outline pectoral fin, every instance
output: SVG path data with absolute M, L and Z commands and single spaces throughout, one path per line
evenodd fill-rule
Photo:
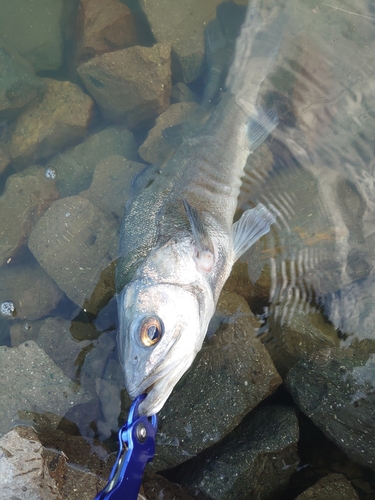
M 207 231 L 201 218 L 196 209 L 191 206 L 185 199 L 182 199 L 186 213 L 189 220 L 196 246 L 196 251 L 195 260 L 198 268 L 203 272 L 209 272 L 212 270 L 214 263 L 214 246 L 211 238 Z
M 276 221 L 275 215 L 262 204 L 260 203 L 255 208 L 245 211 L 239 220 L 233 224 L 232 229 L 234 249 L 234 261 L 241 257 L 244 253 L 264 235 L 268 233 L 270 229 L 270 225 Z

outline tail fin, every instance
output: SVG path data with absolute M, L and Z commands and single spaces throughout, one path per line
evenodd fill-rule
M 285 28 L 288 21 L 288 17 L 284 9 L 280 9 L 279 5 L 272 7 L 270 11 L 263 14 L 256 1 L 247 10 L 246 17 L 239 36 L 236 43 L 234 58 L 228 73 L 226 81 L 226 86 L 230 93 L 234 95 L 238 103 L 246 109 L 250 107 L 249 114 L 252 115 L 252 111 L 261 85 L 267 75 L 277 56 Z

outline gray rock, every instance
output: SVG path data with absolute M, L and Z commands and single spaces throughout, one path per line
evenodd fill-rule
M 298 309 L 294 311 L 292 317 L 286 322 L 280 323 L 280 319 L 273 316 L 269 318 L 267 331 L 259 337 L 267 349 L 278 372 L 284 378 L 292 367 L 302 358 L 317 351 L 326 347 L 336 347 L 340 345 L 340 341 L 336 329 L 332 324 L 325 321 L 320 311 L 312 310 L 306 311 Z
M 159 428 L 157 438 L 157 451 L 152 466 L 159 470 L 180 464 L 220 440 L 234 428 L 251 409 L 276 390 L 281 381 L 265 348 L 256 337 L 258 325 L 244 300 L 235 294 L 227 294 L 223 292 L 219 301 L 217 315 L 211 328 L 217 331 L 205 344 L 189 372 L 176 387 L 159 414 Z
M 135 162 L 118 155 L 113 155 L 108 157 L 96 165 L 92 182 L 89 189 L 81 192 L 81 196 L 85 197 L 103 211 L 107 216 L 111 217 L 115 216 L 120 222 L 124 214 L 126 204 L 131 194 L 131 187 L 133 179 L 145 169 L 145 165 L 141 163 Z
M 290 408 L 275 406 L 267 406 L 256 410 L 246 417 L 239 427 L 222 441 L 186 464 L 178 475 L 177 479 L 199 498 L 218 500 L 266 500 L 281 492 L 298 466 L 299 460 L 297 453 L 297 446 L 299 435 L 298 422 L 294 411 Z
M 15 308 L 14 317 L 33 321 L 47 315 L 51 311 L 55 308 L 64 295 L 47 273 L 38 265 L 33 263 L 32 265 L 3 266 L 0 270 L 0 303 L 7 301 L 13 301 Z
M 163 130 L 171 126 L 179 124 L 189 120 L 194 114 L 199 107 L 197 103 L 176 103 L 168 107 L 168 109 L 157 118 L 155 126 L 150 130 L 146 139 L 138 150 L 138 152 L 142 159 L 153 164 L 160 164 L 167 160 L 172 155 L 174 151 L 165 140 L 162 135 Z
M 46 354 L 50 356 L 53 361 L 70 379 L 75 380 L 78 378 L 82 363 L 80 360 L 84 358 L 86 349 L 90 344 L 89 340 L 78 342 L 73 338 L 70 330 L 71 322 L 57 317 L 50 317 L 43 321 L 43 325 L 38 325 L 39 329 L 36 340 L 39 347 L 43 349 Z
M 0 5 L 0 32 L 4 42 L 15 48 L 19 54 L 31 64 L 36 72 L 47 70 L 55 70 L 59 68 L 62 62 L 63 48 L 63 26 L 66 20 L 64 14 L 64 0 L 36 0 L 31 3 L 27 0 L 20 0 L 16 2 L 12 0 L 3 0 Z
M 10 333 L 11 347 L 17 347 L 24 342 L 30 340 L 36 340 L 40 329 L 44 324 L 44 320 L 40 320 L 36 321 L 22 321 L 14 322 L 11 326 L 9 332 Z
M 15 255 L 26 242 L 35 222 L 40 218 L 53 201 L 59 197 L 54 182 L 46 179 L 44 168 L 33 166 L 26 169 L 22 172 L 11 176 L 7 179 L 5 190 L 0 199 L 0 266 L 4 264 Z
M 0 146 L 0 175 L 3 173 L 9 164 L 10 163 L 10 159 L 8 154 L 4 148 Z
M 359 496 L 350 483 L 342 474 L 329 474 L 320 480 L 297 497 L 295 500 L 359 500 Z
M 139 160 L 137 149 L 133 135 L 128 129 L 121 126 L 110 126 L 101 131 L 89 136 L 80 144 L 56 156 L 49 161 L 47 166 L 55 170 L 57 177 L 57 187 L 60 192 L 61 196 L 71 196 L 89 188 L 92 181 L 94 171 L 97 164 L 111 155 L 120 155 L 125 157 L 130 160 Z
M 14 422 L 19 418 L 19 411 L 34 411 L 40 413 L 51 412 L 62 417 L 71 408 L 77 404 L 89 401 L 92 397 L 82 390 L 67 377 L 63 373 L 43 350 L 33 341 L 28 341 L 15 348 L 11 348 L 4 346 L 0 346 L 0 398 L 2 403 L 0 407 L 0 434 L 7 432 L 14 426 Z
M 118 237 L 116 221 L 110 219 L 102 212 L 86 199 L 79 196 L 74 196 L 55 201 L 34 227 L 29 239 L 29 247 L 35 257 L 41 265 L 71 300 L 80 306 L 85 306 L 96 313 L 96 305 L 88 302 L 99 280 L 101 274 L 117 256 Z
M 189 83 L 201 75 L 204 53 L 204 32 L 206 24 L 215 17 L 215 9 L 221 0 L 209 0 L 203 3 L 199 0 L 188 0 L 177 6 L 173 0 L 161 0 L 150 2 L 144 0 L 140 0 L 141 6 L 146 16 L 151 27 L 152 32 L 157 42 L 168 43 L 172 43 L 173 59 L 173 74 L 176 79 L 185 83 Z
M 26 498 L 29 500 L 38 500 L 42 498 L 46 500 L 61 500 L 63 498 L 59 492 L 56 482 L 50 475 L 43 453 L 43 447 L 40 442 L 36 433 L 31 428 L 17 427 L 9 432 L 0 439 L 0 499 L 4 500 L 7 499 Z
M 132 127 L 155 118 L 168 107 L 171 90 L 170 45 L 166 44 L 157 44 L 150 48 L 138 46 L 101 55 L 79 66 L 77 70 L 88 91 L 99 105 L 105 118 L 118 122 L 125 122 Z
M 374 389 L 375 371 L 375 354 L 368 354 L 375 351 L 374 346 L 365 341 L 355 348 L 339 349 L 341 348 L 324 349 L 298 362 L 287 376 L 286 383 L 297 405 L 326 435 L 330 439 L 353 460 L 361 465 L 375 470 L 375 393 Z
M 36 76 L 32 66 L 15 51 L 7 47 L 4 43 L 0 41 L 0 71 L 1 75 L 0 84 L 0 115 L 1 119 L 12 118 L 29 103 L 38 97 L 42 96 L 46 89 L 46 84 L 42 79 Z M 0 26 L 4 20 L 1 15 L 1 11 L 3 4 L 0 5 Z M 3 33 L 0 27 L 0 32 L 3 37 Z
M 15 128 L 10 141 L 10 154 L 14 164 L 25 165 L 55 154 L 65 147 L 74 145 L 84 138 L 92 118 L 94 101 L 76 85 L 67 81 L 59 81 L 46 78 L 47 90 L 41 101 L 28 108 L 16 121 Z

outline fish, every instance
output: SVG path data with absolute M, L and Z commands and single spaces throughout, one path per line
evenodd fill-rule
M 256 1 L 248 6 L 225 83 L 226 90 L 210 116 L 193 135 L 186 138 L 150 185 L 135 196 L 124 215 L 120 231 L 119 255 L 116 267 L 116 293 L 118 309 L 118 351 L 124 373 L 127 392 L 132 399 L 146 392 L 146 397 L 139 407 L 140 414 L 150 416 L 160 411 L 177 383 L 190 367 L 201 348 L 221 291 L 236 260 L 267 232 L 275 221 L 275 214 L 262 204 L 245 211 L 239 220 L 233 223 L 245 165 L 251 152 L 262 143 L 277 125 L 277 114 L 272 111 L 265 112 L 256 104 L 259 90 L 276 58 L 287 20 L 284 10 L 262 12 Z

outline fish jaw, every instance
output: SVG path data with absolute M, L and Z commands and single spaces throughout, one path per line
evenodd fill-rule
M 208 324 L 214 312 L 214 301 L 210 289 L 204 287 L 198 291 L 193 286 L 189 287 L 166 283 L 145 284 L 142 280 L 136 280 L 128 284 L 118 297 L 119 317 L 119 325 L 118 344 L 125 377 L 125 385 L 132 400 L 140 394 L 147 393 L 146 397 L 139 407 L 139 412 L 148 416 L 155 414 L 161 409 L 177 383 L 190 366 L 201 347 L 207 330 Z M 162 334 L 159 342 L 151 346 L 142 345 L 139 334 L 141 321 L 148 317 L 155 317 L 159 319 L 162 325 Z

